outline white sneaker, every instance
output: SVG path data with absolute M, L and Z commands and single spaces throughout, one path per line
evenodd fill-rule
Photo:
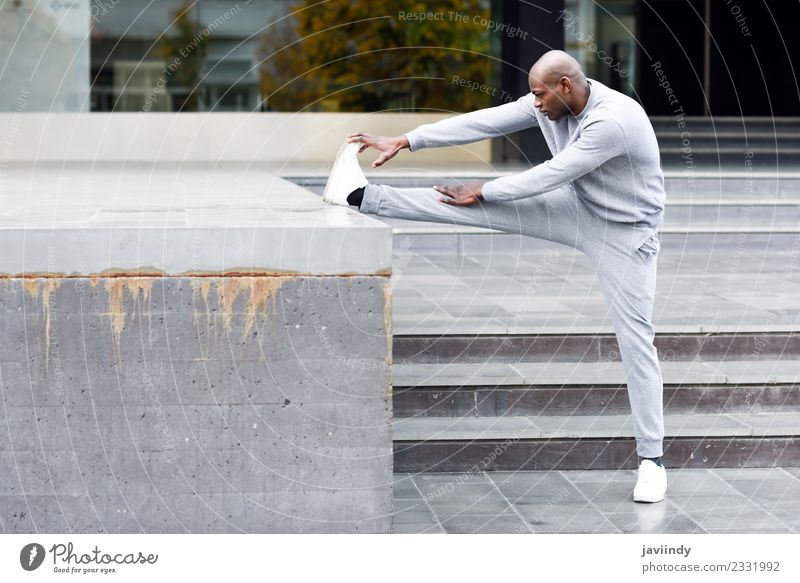
M 368 182 L 360 167 L 357 156 L 362 145 L 361 143 L 346 143 L 339 149 L 323 194 L 323 202 L 334 204 L 348 206 L 347 198 L 354 190 L 367 186 Z
M 651 503 L 658 502 L 664 499 L 667 488 L 667 481 L 665 468 L 650 460 L 645 460 L 642 461 L 638 470 L 638 477 L 633 496 L 635 502 L 647 502 Z

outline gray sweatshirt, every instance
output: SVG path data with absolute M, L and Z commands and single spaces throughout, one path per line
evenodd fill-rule
M 431 124 L 422 125 L 406 134 L 411 150 L 464 144 L 539 126 L 553 155 L 551 159 L 524 172 L 487 182 L 481 190 L 485 201 L 509 201 L 537 195 L 568 185 L 595 214 L 607 220 L 657 228 L 662 220 L 665 200 L 664 179 L 660 164 L 659 149 L 653 128 L 645 112 L 636 101 L 594 80 L 590 80 L 590 95 L 588 103 L 578 116 L 567 115 L 553 122 L 533 107 L 534 98 L 531 92 L 514 101 L 495 107 L 463 114 Z

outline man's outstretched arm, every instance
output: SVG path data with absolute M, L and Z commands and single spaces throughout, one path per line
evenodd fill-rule
M 422 125 L 404 135 L 393 137 L 374 136 L 362 133 L 354 133 L 347 136 L 347 142 L 358 142 L 364 144 L 364 148 L 373 147 L 380 152 L 379 158 L 372 164 L 373 168 L 379 166 L 395 156 L 402 149 L 407 148 L 413 151 L 423 148 L 450 146 L 470 143 L 515 132 L 538 125 L 533 106 L 533 96 L 529 93 L 515 101 L 498 106 L 458 115 L 435 123 Z
M 516 132 L 525 129 L 538 126 L 538 122 L 533 105 L 533 96 L 529 93 L 515 101 L 494 107 L 479 110 L 444 119 L 434 123 L 422 125 L 407 133 L 411 151 L 423 148 L 431 148 L 465 144 Z
M 624 154 L 627 150 L 624 133 L 616 121 L 609 119 L 600 119 L 587 124 L 578 139 L 557 154 L 553 158 L 522 173 L 500 178 L 483 184 L 479 194 L 487 201 L 504 201 L 521 199 L 555 190 L 570 183 L 600 166 L 612 158 Z
M 616 121 L 605 119 L 600 119 L 589 124 L 583 129 L 578 139 L 556 155 L 552 159 L 524 172 L 483 183 L 474 183 L 456 186 L 437 186 L 433 188 L 444 196 L 440 198 L 441 202 L 457 206 L 470 206 L 483 200 L 490 201 L 507 201 L 521 199 L 549 192 L 570 183 L 598 167 L 610 159 L 626 152 L 627 148 L 622 130 Z

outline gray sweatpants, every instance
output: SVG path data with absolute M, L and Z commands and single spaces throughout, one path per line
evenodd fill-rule
M 656 258 L 660 247 L 656 229 L 608 221 L 592 213 L 580 200 L 572 189 L 567 187 L 541 195 L 509 202 L 488 202 L 466 207 L 451 206 L 438 201 L 443 195 L 429 188 L 411 188 L 399 189 L 384 185 L 367 185 L 360 211 L 378 216 L 491 228 L 547 240 L 572 247 L 584 253 L 591 261 L 598 275 L 609 310 L 609 315 L 619 346 L 627 382 L 629 400 L 633 416 L 637 455 L 644 457 L 657 457 L 663 454 L 663 383 L 656 349 L 653 342 L 655 332 L 652 319 L 656 279 Z

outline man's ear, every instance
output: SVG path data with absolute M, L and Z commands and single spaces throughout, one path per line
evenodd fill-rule
M 572 85 L 571 81 L 568 77 L 564 76 L 559 81 L 559 88 L 563 94 L 567 94 L 571 92 Z

